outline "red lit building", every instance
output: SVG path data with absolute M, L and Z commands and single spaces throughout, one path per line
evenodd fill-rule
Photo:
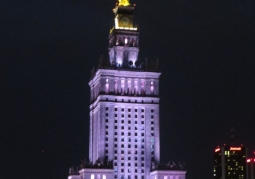
M 248 175 L 247 179 L 255 179 L 254 173 L 255 171 L 255 158 L 250 158 L 248 159 L 247 160 L 247 167 Z
M 217 147 L 214 152 L 214 179 L 247 179 L 247 165 L 246 160 L 247 154 L 247 150 L 245 147 L 239 146 L 224 146 L 222 147 Z

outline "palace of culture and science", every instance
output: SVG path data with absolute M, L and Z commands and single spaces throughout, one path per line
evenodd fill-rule
M 185 179 L 185 173 L 184 166 L 180 163 L 170 162 L 165 165 L 160 164 L 160 144 L 159 93 L 159 80 L 160 74 L 157 63 L 151 64 L 145 63 L 141 65 L 137 64 L 139 48 L 139 31 L 133 24 L 133 20 L 134 6 L 130 5 L 129 0 L 119 0 L 119 2 L 113 10 L 115 15 L 114 26 L 110 31 L 109 38 L 109 59 L 107 62 L 100 60 L 97 70 L 92 70 L 92 76 L 89 83 L 90 89 L 90 120 L 89 155 L 89 160 L 81 162 L 80 170 L 70 169 L 68 179 Z

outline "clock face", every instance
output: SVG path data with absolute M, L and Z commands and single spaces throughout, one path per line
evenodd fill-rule
M 126 26 L 130 24 L 131 20 L 130 21 L 130 17 L 126 16 L 122 16 L 120 20 L 122 24 L 122 25 Z

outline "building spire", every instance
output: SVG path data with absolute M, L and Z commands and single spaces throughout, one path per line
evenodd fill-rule
M 119 0 L 119 5 L 126 6 L 130 6 L 129 0 Z

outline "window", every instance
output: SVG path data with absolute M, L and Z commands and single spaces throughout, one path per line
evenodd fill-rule
M 107 138 L 106 136 L 105 141 L 108 141 L 108 137 Z
M 117 129 L 117 126 L 115 126 L 115 129 Z
M 105 153 L 108 153 L 108 150 L 105 150 Z
M 131 124 L 131 121 L 129 119 L 128 124 Z
M 144 115 L 141 115 L 141 118 L 144 118 Z
M 141 121 L 141 124 L 144 124 L 144 121 Z
M 117 135 L 117 132 L 115 132 L 115 135 Z
M 114 153 L 117 154 L 117 150 L 115 150 Z
M 135 118 L 137 118 L 137 115 L 135 115 Z
M 121 135 L 124 135 L 124 132 L 121 132 Z
M 108 125 L 106 125 L 106 129 L 108 129 Z
M 128 115 L 128 118 L 131 118 L 131 115 Z
M 92 173 L 90 179 L 95 179 L 95 175 L 93 174 Z
M 108 110 L 108 107 L 106 107 L 106 110 Z
M 105 134 L 108 135 L 108 132 L 106 130 Z
M 144 157 L 141 157 L 141 161 L 144 161 Z
M 117 108 L 115 108 L 115 111 L 117 111 Z
M 113 121 L 116 123 L 117 123 L 117 120 Z
M 151 115 L 151 119 L 154 119 L 154 115 Z
M 144 109 L 140 110 L 143 112 L 144 112 Z
M 129 125 L 128 130 L 131 130 L 131 127 Z
M 128 160 L 131 160 L 131 157 L 128 157 Z
M 117 147 L 117 144 L 113 145 L 116 147 Z
M 151 133 L 151 136 L 154 136 L 154 133 Z
M 144 136 L 144 133 L 141 133 L 141 136 Z
M 121 129 L 124 129 L 124 126 L 122 126 Z
M 124 114 L 122 114 L 121 117 L 124 117 Z
M 131 148 L 131 145 L 129 143 L 128 148 Z
M 128 163 L 128 166 L 131 166 L 131 163 Z
M 151 127 L 151 130 L 154 130 L 154 127 Z
M 137 121 L 135 121 L 135 124 L 137 124 Z
M 121 147 L 124 148 L 124 144 L 122 144 Z
M 151 121 L 151 125 L 154 125 L 154 121 Z
M 137 109 L 135 109 L 135 112 L 137 112 Z
M 108 117 L 108 113 L 106 113 L 106 117 Z
M 124 154 L 124 151 L 122 149 L 121 154 Z
M 154 109 L 151 109 L 152 114 L 154 111 Z
M 131 109 L 129 107 L 128 112 L 131 112 Z
M 108 144 L 105 144 L 105 147 L 108 147 Z
M 137 164 L 137 163 L 135 163 L 135 167 L 139 166 Z
M 106 119 L 106 123 L 108 123 L 108 119 Z
M 104 174 L 102 179 L 106 179 L 106 174 L 105 176 Z
M 117 114 L 115 114 L 115 117 L 117 117 Z
M 121 163 L 121 166 L 124 166 L 124 163 Z
M 142 151 L 141 154 L 144 154 L 144 151 Z
M 113 140 L 117 142 L 117 138 L 116 138 Z
M 122 120 L 121 123 L 124 123 L 124 120 Z
M 131 134 L 132 133 L 128 132 L 128 136 L 131 136 Z
M 141 166 L 144 167 L 144 163 L 142 163 Z
M 124 108 L 122 108 L 121 111 L 124 111 Z

